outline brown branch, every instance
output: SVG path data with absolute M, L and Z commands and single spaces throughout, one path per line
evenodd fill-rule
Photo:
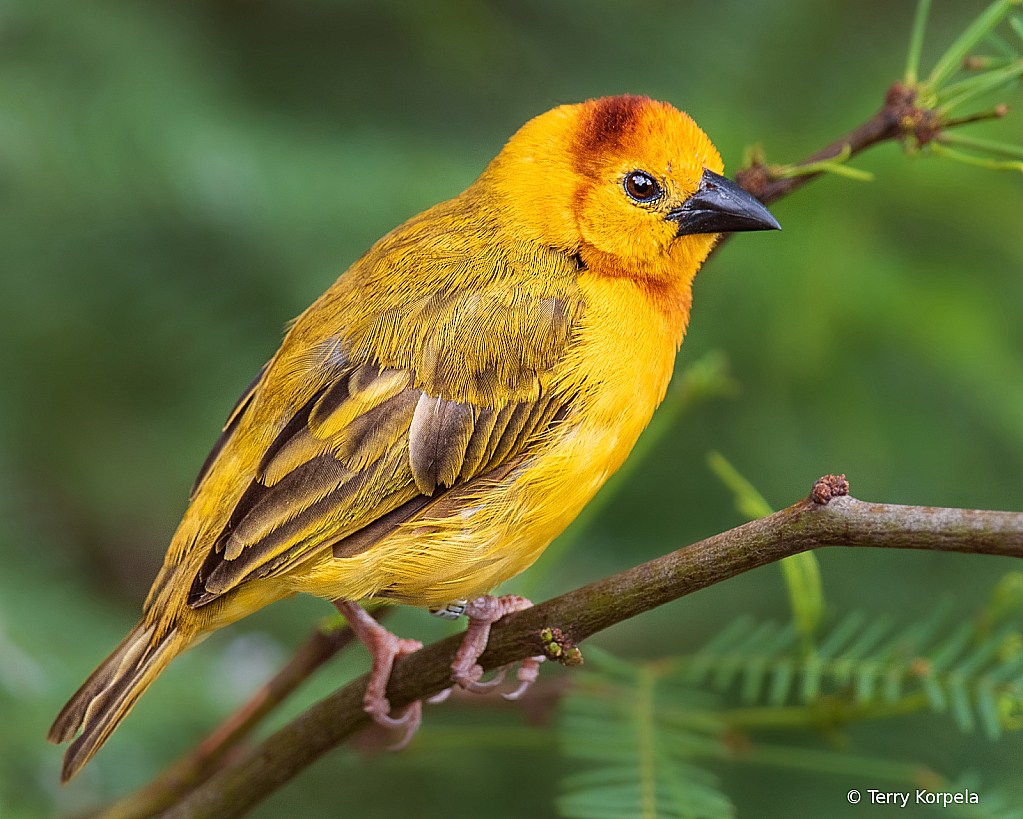
M 844 495 L 819 504 L 812 497 L 828 500 L 819 481 L 814 495 L 782 511 L 708 539 L 503 619 L 495 626 L 481 664 L 488 670 L 540 653 L 551 641 L 543 629 L 560 628 L 559 644 L 568 647 L 612 625 L 680 597 L 758 567 L 807 550 L 828 546 L 903 548 L 1023 557 L 1023 513 L 933 508 L 866 503 Z M 361 705 L 367 679 L 365 675 L 329 695 L 161 815 L 162 819 L 228 819 L 242 815 L 326 752 L 370 723 Z M 450 665 L 462 637 L 456 635 L 433 644 L 396 663 L 386 694 L 396 709 L 439 692 L 450 685 Z
M 935 140 L 943 128 L 954 127 L 972 122 L 976 118 L 965 118 L 958 120 L 942 120 L 936 110 L 916 106 L 916 91 L 896 81 L 887 90 L 882 107 L 869 119 L 858 127 L 792 166 L 796 168 L 836 158 L 848 150 L 850 157 L 878 144 L 894 139 L 914 139 L 919 146 Z M 823 175 L 824 170 L 787 177 L 776 177 L 771 166 L 755 160 L 751 167 L 736 172 L 736 182 L 765 204 L 771 204 Z M 980 115 L 984 118 L 1005 116 L 1009 109 L 1000 105 L 993 113 Z M 723 234 L 710 255 L 715 253 L 730 239 L 732 234 Z
M 931 141 L 937 132 L 937 118 L 932 110 L 915 107 L 915 92 L 896 81 L 886 92 L 884 104 L 872 117 L 857 128 L 799 162 L 795 163 L 795 167 L 810 165 L 839 156 L 846 150 L 853 156 L 881 142 L 912 135 L 922 144 Z M 773 178 L 770 166 L 755 162 L 751 168 L 741 171 L 735 176 L 740 185 L 756 196 L 765 204 L 770 204 L 822 175 L 823 171 L 782 178 Z
M 355 635 L 348 627 L 329 629 L 317 628 L 273 678 L 259 689 L 250 699 L 226 719 L 194 749 L 180 758 L 143 788 L 93 815 L 99 819 L 145 819 L 166 810 L 208 779 L 226 763 L 231 761 L 232 753 L 257 725 L 319 668 L 353 641 Z M 379 618 L 387 610 L 381 609 L 373 614 Z

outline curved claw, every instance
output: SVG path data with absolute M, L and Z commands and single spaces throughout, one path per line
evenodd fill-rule
M 449 687 L 435 695 L 426 699 L 426 702 L 430 704 L 438 704 L 442 703 L 448 699 L 453 691 L 453 687 Z
M 412 717 L 411 710 L 416 702 L 400 711 L 397 716 L 392 716 L 388 713 L 373 712 L 367 711 L 376 723 L 383 727 L 392 729 L 403 728 L 407 728 Z
M 504 698 L 510 700 L 515 700 L 522 696 L 529 687 L 538 677 L 540 664 L 547 658 L 542 655 L 524 659 L 522 662 L 517 673 L 517 678 L 521 684 L 513 691 L 503 694 Z
M 473 681 L 458 681 L 463 689 L 476 693 L 486 693 L 504 681 L 507 672 L 507 668 L 500 668 L 494 678 L 485 682 Z
M 405 727 L 405 732 L 402 738 L 396 743 L 387 747 L 387 751 L 399 751 L 408 746 L 419 727 L 422 721 L 422 701 L 416 701 L 403 709 L 400 716 L 396 718 L 388 716 L 382 718 L 388 722 L 382 722 L 377 717 L 373 718 L 380 724 L 393 728 Z
M 531 683 L 530 681 L 522 681 L 516 689 L 511 692 L 503 693 L 502 696 L 507 700 L 512 701 L 516 700 L 524 694 L 526 690 L 530 687 Z

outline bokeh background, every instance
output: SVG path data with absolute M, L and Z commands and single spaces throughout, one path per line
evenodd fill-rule
M 647 94 L 686 109 L 710 135 L 733 173 L 747 144 L 763 143 L 772 161 L 796 161 L 867 118 L 901 72 L 914 4 L 908 0 L 720 0 L 714 3 L 511 0 L 133 0 L 3 0 L 0 17 L 0 817 L 20 819 L 79 813 L 145 781 L 196 741 L 270 674 L 331 607 L 319 600 L 291 600 L 253 616 L 175 662 L 74 784 L 58 788 L 59 754 L 43 737 L 59 706 L 134 622 L 199 467 L 231 404 L 280 341 L 282 329 L 379 236 L 413 214 L 464 189 L 523 121 L 557 104 L 623 91 Z M 558 560 L 541 560 L 527 580 L 539 600 L 742 523 L 729 493 L 706 468 L 706 452 L 720 450 L 778 509 L 805 495 L 819 474 L 845 472 L 857 498 L 917 504 L 1023 510 L 1023 177 L 907 155 L 887 144 L 855 160 L 877 181 L 821 180 L 773 207 L 783 233 L 739 236 L 701 272 L 680 368 L 720 350 L 741 390 L 694 406 L 629 476 Z M 515 709 L 429 707 L 423 732 L 406 754 L 364 757 L 345 749 L 326 758 L 256 811 L 255 816 L 552 815 L 563 762 L 549 741 L 487 739 L 487 726 L 523 725 Z M 828 550 L 820 553 L 830 618 L 855 609 L 907 620 L 948 596 L 959 617 L 971 616 L 1013 561 L 939 554 Z M 785 620 L 788 605 L 779 570 L 767 567 L 601 634 L 594 642 L 624 657 L 651 657 L 693 651 L 739 612 Z M 930 713 L 856 726 L 843 739 L 846 749 L 924 764 L 950 777 L 968 769 L 1013 789 L 1023 757 L 1018 733 L 994 744 Z M 744 816 L 852 815 L 845 790 L 880 786 L 862 778 L 746 768 L 719 771 Z M 985 3 L 935 0 L 923 61 L 925 68 Z M 361 648 L 316 676 L 275 723 L 367 667 Z M 404 634 L 432 639 L 446 626 L 416 611 L 402 611 L 390 623 Z M 1020 141 L 1022 114 L 974 128 L 977 135 Z

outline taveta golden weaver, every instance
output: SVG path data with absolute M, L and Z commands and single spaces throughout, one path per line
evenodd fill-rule
M 241 396 L 201 471 L 138 624 L 69 700 L 49 731 L 51 742 L 73 741 L 65 755 L 62 780 L 67 781 L 90 759 L 168 662 L 207 635 L 277 600 L 302 592 L 333 600 L 375 657 L 365 708 L 383 724 L 418 725 L 419 704 L 391 718 L 385 690 L 393 659 L 420 646 L 389 634 L 355 602 L 376 599 L 469 615 L 469 631 L 452 669 L 455 682 L 476 688 L 490 623 L 529 601 L 487 593 L 529 566 L 621 465 L 666 390 L 689 317 L 692 279 L 721 232 L 775 229 L 779 224 L 757 200 L 721 174 L 722 162 L 711 142 L 685 113 L 645 97 L 618 96 L 558 107 L 526 123 L 467 191 L 420 214 L 383 237 L 294 322 L 281 347 Z M 536 674 L 535 660 L 519 672 L 524 685 Z

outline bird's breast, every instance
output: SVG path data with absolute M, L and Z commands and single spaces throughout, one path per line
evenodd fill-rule
M 354 598 L 382 594 L 390 600 L 431 607 L 484 594 L 531 565 L 547 545 L 568 526 L 611 474 L 620 468 L 666 391 L 685 315 L 652 306 L 643 289 L 626 280 L 596 280 L 582 283 L 587 304 L 567 351 L 552 373 L 551 387 L 573 397 L 565 415 L 541 437 L 523 462 L 483 490 L 455 514 L 409 522 L 373 548 L 354 557 L 329 561 L 296 581 L 296 590 L 327 596 Z

